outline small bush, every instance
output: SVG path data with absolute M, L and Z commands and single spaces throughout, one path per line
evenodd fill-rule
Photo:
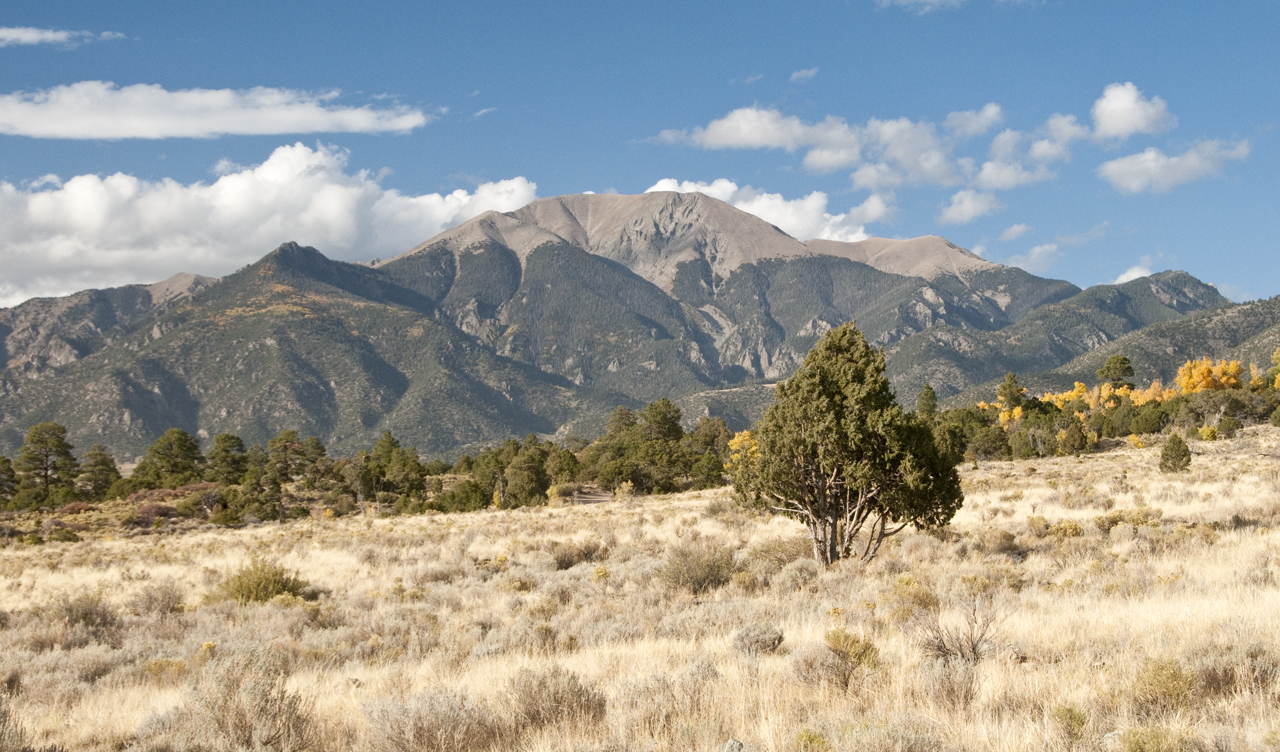
M 921 685 L 927 697 L 937 705 L 959 711 L 968 708 L 978 694 L 978 683 L 977 668 L 970 662 L 953 658 L 936 658 L 921 664 Z
M 772 580 L 772 584 L 777 591 L 785 593 L 793 592 L 801 589 L 817 578 L 820 572 L 820 566 L 814 559 L 802 558 L 794 561 L 782 568 Z
M 226 578 L 217 589 L 217 593 L 222 599 L 231 600 L 241 604 L 269 601 L 279 595 L 291 595 L 297 597 L 303 597 L 310 587 L 308 582 L 282 566 L 256 557 L 247 565 Z
M 285 674 L 283 660 L 261 649 L 246 653 L 216 658 L 206 665 L 190 689 L 184 706 L 141 729 L 138 736 L 152 742 L 150 749 L 199 749 L 214 752 L 231 752 L 241 750 L 270 750 L 274 752 L 300 752 L 313 746 L 314 741 L 308 705 L 300 696 L 285 689 Z
M 514 704 L 516 715 L 528 726 L 539 728 L 562 722 L 602 721 L 606 711 L 606 698 L 589 685 L 584 684 L 577 675 L 557 665 L 542 671 L 522 669 L 508 683 L 508 694 Z
M 1190 704 L 1197 677 L 1193 672 L 1172 659 L 1148 660 L 1140 673 L 1136 676 L 1130 689 L 1135 708 L 1141 713 L 1148 716 L 1159 714 L 1173 713 L 1187 708 Z
M 1159 468 L 1163 473 L 1176 473 L 1188 471 L 1191 463 L 1191 454 L 1185 442 L 1178 434 L 1172 433 L 1161 452 Z
M 608 556 L 608 548 L 599 539 L 589 539 L 578 542 L 558 542 L 552 545 L 548 551 L 555 561 L 557 570 L 567 570 L 580 563 L 604 561 Z
M 841 628 L 826 631 L 824 641 L 829 650 L 845 658 L 854 668 L 873 668 L 879 665 L 879 651 L 875 644 L 869 639 Z
M 658 578 L 672 588 L 685 590 L 694 594 L 699 594 L 720 588 L 729 582 L 735 570 L 732 548 L 703 540 L 693 540 L 673 547 L 669 552 L 665 563 L 658 571 Z
M 783 641 L 784 637 L 783 633 L 774 626 L 762 623 L 744 627 L 736 632 L 733 638 L 734 648 L 740 653 L 751 656 L 772 653 L 777 650 Z
M 1088 721 L 1086 714 L 1072 703 L 1056 705 L 1050 713 L 1050 719 L 1066 750 L 1074 750 L 1083 744 Z
M 127 604 L 133 612 L 140 615 L 152 615 L 161 616 L 182 612 L 183 608 L 184 593 L 178 584 L 171 577 L 145 587 Z
M 414 695 L 402 700 L 382 699 L 365 704 L 365 713 L 370 724 L 369 749 L 373 752 L 417 752 L 422 749 L 437 752 L 469 752 L 486 750 L 495 746 L 504 735 L 502 724 L 487 707 L 476 704 L 466 695 L 445 690 L 437 690 Z

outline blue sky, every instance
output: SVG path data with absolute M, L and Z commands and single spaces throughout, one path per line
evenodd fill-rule
M 1238 300 L 1280 294 L 1276 239 L 1280 225 L 1280 154 L 1277 143 L 1280 1 L 1229 4 L 963 0 L 855 0 L 798 4 L 745 2 L 587 3 L 7 3 L 0 11 L 0 305 L 81 288 L 154 281 L 181 270 L 224 275 L 288 239 L 311 244 L 333 257 L 354 260 L 390 256 L 485 209 L 511 210 L 536 197 L 588 191 L 634 193 L 657 187 L 700 189 L 762 216 L 801 238 L 940 235 L 995 260 L 1085 286 L 1170 268 L 1186 269 Z

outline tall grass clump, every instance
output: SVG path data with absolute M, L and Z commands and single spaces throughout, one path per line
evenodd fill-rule
M 266 602 L 280 595 L 287 595 L 299 597 L 310 594 L 310 583 L 281 565 L 261 558 L 255 558 L 248 564 L 230 575 L 221 583 L 216 592 L 220 598 L 233 601 L 242 605 L 254 602 Z

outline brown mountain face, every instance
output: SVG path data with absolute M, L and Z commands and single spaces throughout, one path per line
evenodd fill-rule
M 100 440 L 124 457 L 138 456 L 163 431 L 175 425 L 206 438 L 226 430 L 258 443 L 288 427 L 318 436 L 339 453 L 367 446 L 383 429 L 427 453 L 445 455 L 514 435 L 595 435 L 615 405 L 639 406 L 666 396 L 685 406 L 689 422 L 707 414 L 723 416 L 735 430 L 746 427 L 769 401 L 768 383 L 789 376 L 820 336 L 853 319 L 872 341 L 889 346 L 890 372 L 908 402 L 924 377 L 943 395 L 982 381 L 993 363 L 1018 362 L 1049 368 L 1151 321 L 1168 321 L 1221 301 L 1196 281 L 1170 278 L 1095 294 L 984 260 L 941 238 L 803 243 L 753 215 L 701 194 L 655 193 L 636 196 L 582 195 L 542 199 L 512 213 L 487 212 L 373 268 L 326 259 L 319 251 L 287 243 L 252 265 L 218 281 L 185 274 L 155 285 L 88 291 L 62 298 L 34 300 L 0 312 L 0 453 L 13 454 L 27 426 L 45 419 L 63 422 L 79 447 Z

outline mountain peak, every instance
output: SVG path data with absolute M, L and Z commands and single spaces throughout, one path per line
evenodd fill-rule
M 870 265 L 882 271 L 908 276 L 917 276 L 932 280 L 943 275 L 951 275 L 963 278 L 972 272 L 996 268 L 1001 265 L 983 259 L 979 256 L 939 236 L 932 235 L 906 239 L 891 239 L 875 237 L 853 243 L 816 239 L 804 244 L 815 253 L 838 256 Z

